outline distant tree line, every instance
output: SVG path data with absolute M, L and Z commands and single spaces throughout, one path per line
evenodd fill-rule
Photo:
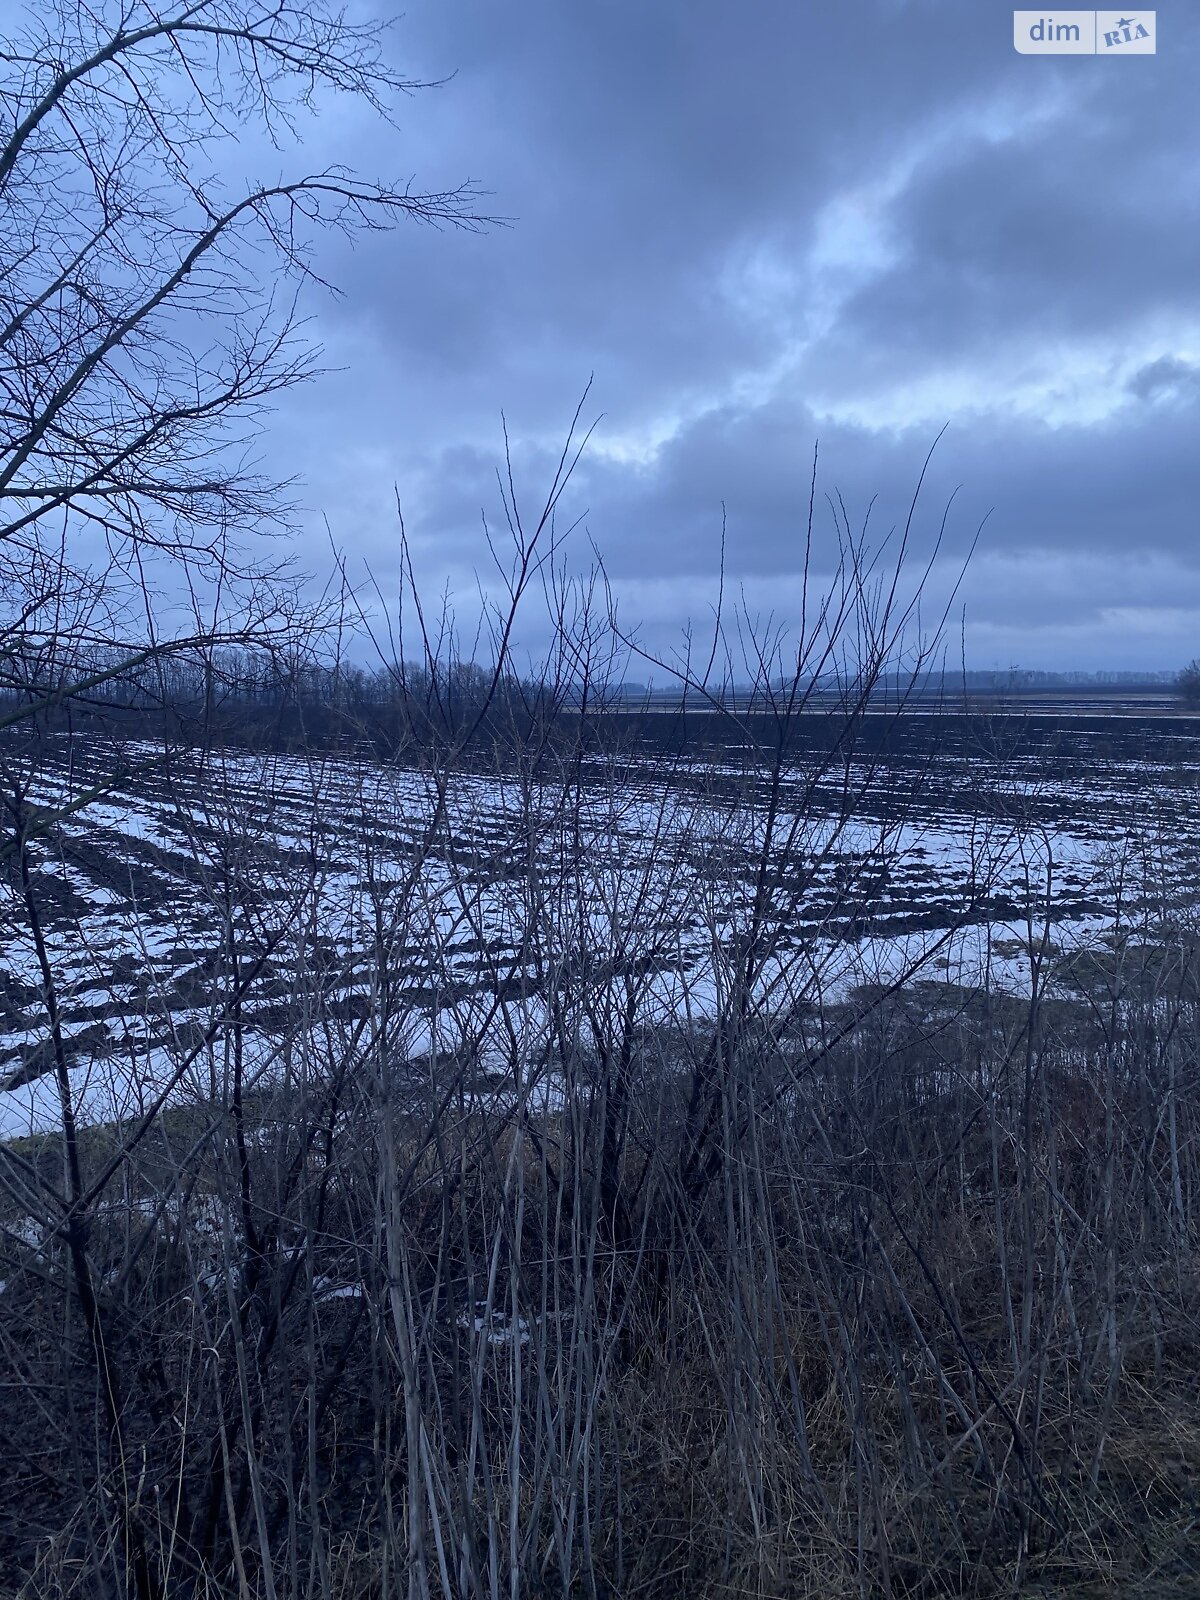
M 9 648 L 0 659 L 0 721 L 15 719 L 31 706 L 40 707 L 50 729 L 103 727 L 132 737 L 167 734 L 184 741 L 217 739 L 278 749 L 368 747 L 381 756 L 466 734 L 474 725 L 529 729 L 553 722 L 560 713 L 628 701 L 627 688 L 581 679 L 553 682 L 525 680 L 511 672 L 463 659 L 430 662 L 396 661 L 371 667 L 264 650 L 225 648 L 156 654 L 118 646 L 66 650 L 59 639 L 52 650 Z
M 1069 670 L 1051 671 L 1014 667 L 1005 670 L 967 671 L 962 675 L 967 688 L 1040 688 L 1168 684 L 1174 675 L 1169 671 L 1098 670 L 1094 671 Z

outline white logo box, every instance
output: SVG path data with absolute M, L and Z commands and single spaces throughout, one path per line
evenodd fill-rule
M 1014 47 L 1019 53 L 1046 55 L 1082 55 L 1156 54 L 1156 11 L 1014 11 Z

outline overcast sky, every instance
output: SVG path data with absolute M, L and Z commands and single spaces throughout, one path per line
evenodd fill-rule
M 964 587 L 968 666 L 1164 668 L 1200 654 L 1200 169 L 1195 110 L 1200 79 L 1200 5 L 1182 0 L 1158 10 L 1158 55 L 1133 58 L 1032 57 L 1013 52 L 1011 8 L 983 0 L 411 0 L 392 47 L 406 72 L 452 81 L 404 103 L 396 136 L 360 114 L 326 114 L 317 133 L 322 156 L 433 187 L 475 178 L 510 224 L 476 237 L 411 228 L 324 250 L 321 263 L 345 296 L 312 304 L 334 374 L 288 400 L 267 449 L 305 473 L 315 548 L 323 516 L 349 555 L 385 576 L 394 557 L 394 484 L 426 573 L 463 585 L 487 557 L 479 514 L 499 507 L 494 478 L 506 415 L 522 491 L 535 500 L 590 374 L 586 421 L 603 414 L 563 510 L 583 517 L 577 560 L 599 548 L 627 618 L 658 643 L 704 613 L 714 593 L 724 502 L 728 571 L 754 607 L 795 619 L 812 453 L 819 442 L 821 483 L 860 517 L 874 495 L 879 532 L 902 518 L 926 451 L 944 424 L 917 524 L 925 548 L 956 488 L 939 588 L 988 517 Z

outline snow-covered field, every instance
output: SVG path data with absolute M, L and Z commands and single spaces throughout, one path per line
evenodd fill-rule
M 27 895 L 33 898 L 44 933 L 74 1100 L 83 1121 L 102 1121 L 150 1109 L 167 1085 L 173 1098 L 218 1092 L 227 1066 L 234 999 L 241 1047 L 263 1073 L 276 1069 L 300 1031 L 362 1027 L 387 1010 L 388 1048 L 420 1065 L 434 1053 L 465 1048 L 518 1092 L 552 1025 L 594 1026 L 608 1007 L 630 1008 L 643 1021 L 712 1017 L 757 950 L 751 981 L 759 1004 L 775 1013 L 840 1004 L 862 986 L 914 973 L 955 984 L 1028 990 L 1031 949 L 1043 944 L 1049 983 L 1075 950 L 1190 916 L 1200 875 L 1200 761 L 1186 736 L 1160 737 L 1148 755 L 1078 737 L 1048 761 L 1044 751 L 985 756 L 966 748 L 837 769 L 813 785 L 811 764 L 798 758 L 772 814 L 770 788 L 738 749 L 673 766 L 651 749 L 526 781 L 461 771 L 441 785 L 429 774 L 361 761 L 220 753 L 169 758 L 152 745 L 52 744 L 33 778 L 28 888 L 12 861 L 0 895 L 0 1137 L 54 1127 L 61 1115 L 51 1033 Z M 70 806 L 103 791 L 40 832 L 37 819 Z

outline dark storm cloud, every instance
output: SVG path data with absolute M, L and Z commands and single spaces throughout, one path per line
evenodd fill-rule
M 1114 94 L 1111 61 L 1085 64 L 1105 71 L 1105 81 L 1090 79 L 1051 126 L 1015 127 L 1004 141 L 973 137 L 928 163 L 890 208 L 888 218 L 897 243 L 897 264 L 845 306 L 825 359 L 844 360 L 865 351 L 869 363 L 901 367 L 933 357 L 972 355 L 999 340 L 1025 341 L 1111 335 L 1152 315 L 1186 317 L 1195 313 L 1200 239 L 1200 190 L 1195 181 L 1195 146 L 1183 133 L 1177 114 L 1187 92 L 1177 70 L 1164 74 L 1174 94 L 1163 98 L 1163 83 L 1135 82 L 1126 93 Z
M 888 146 L 891 128 L 913 126 L 933 103 L 964 101 L 993 74 L 996 49 L 970 50 L 971 30 L 959 7 L 923 8 L 937 24 L 922 42 L 905 11 L 852 5 L 822 10 L 782 3 L 751 12 L 728 3 L 657 0 L 583 6 L 548 0 L 503 7 L 485 0 L 411 10 L 399 39 L 414 42 L 422 71 L 458 70 L 452 85 L 413 105 L 405 121 L 413 160 L 422 172 L 482 174 L 514 228 L 465 245 L 431 236 L 397 238 L 341 267 L 350 305 L 439 383 L 458 370 L 471 382 L 496 363 L 521 377 L 531 357 L 575 379 L 596 367 L 612 387 L 603 403 L 656 404 L 682 386 L 719 380 L 734 364 L 765 362 L 777 345 L 779 309 L 732 304 L 727 280 L 751 255 L 767 247 L 785 260 L 803 260 L 821 204 Z M 803 326 L 805 306 L 786 306 L 788 320 Z
M 1200 204 L 1191 109 L 1200 27 L 1184 7 L 1159 11 L 1160 55 L 1126 61 L 1017 57 L 1009 7 L 916 0 L 848 0 L 836 5 L 647 0 L 418 0 L 396 33 L 405 68 L 452 82 L 405 105 L 401 139 L 385 142 L 364 122 L 326 119 L 320 143 L 363 167 L 398 166 L 429 186 L 474 176 L 494 191 L 488 205 L 513 223 L 477 237 L 408 231 L 370 239 L 321 263 L 346 294 L 318 312 L 332 358 L 348 368 L 280 419 L 279 448 L 304 461 L 312 495 L 350 549 L 386 565 L 392 537 L 391 482 L 398 481 L 425 569 L 460 576 L 486 557 L 479 508 L 495 508 L 500 409 L 507 413 L 517 474 L 533 505 L 589 372 L 602 421 L 565 508 L 580 513 L 624 595 L 664 630 L 681 621 L 713 573 L 724 501 L 731 573 L 787 602 L 797 575 L 813 445 L 820 438 L 823 487 L 841 489 L 855 518 L 877 492 L 880 531 L 902 517 L 927 447 L 944 421 L 951 425 L 934 458 L 919 524 L 931 540 L 945 499 L 961 484 L 945 547 L 955 562 L 991 510 L 968 598 L 979 644 L 1050 665 L 1101 665 L 1116 652 L 1172 665 L 1200 558 L 1195 451 L 1200 351 Z M 1138 563 L 1138 583 L 1121 586 L 1121 563 Z
M 1143 400 L 1200 399 L 1200 366 L 1172 357 L 1164 356 L 1140 368 L 1128 381 L 1129 392 Z

